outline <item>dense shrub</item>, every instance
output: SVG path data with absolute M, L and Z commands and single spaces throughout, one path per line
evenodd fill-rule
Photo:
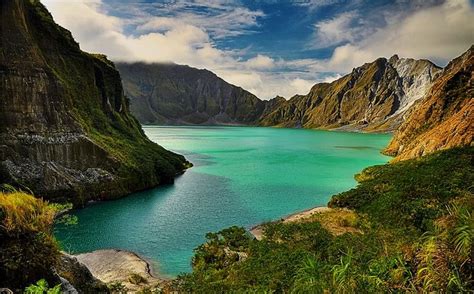
M 22 192 L 14 192 L 8 193 L 0 192 L 0 287 L 6 287 L 14 289 L 23 289 L 24 286 L 32 284 L 39 280 L 44 278 L 55 285 L 58 282 L 53 273 L 52 269 L 57 263 L 59 259 L 59 248 L 52 234 L 52 227 L 57 210 L 57 206 L 51 206 L 46 202 L 29 195 Z

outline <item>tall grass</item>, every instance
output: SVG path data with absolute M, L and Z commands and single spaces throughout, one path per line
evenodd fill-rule
M 18 235 L 25 233 L 40 232 L 50 232 L 57 210 L 46 202 L 40 199 L 37 199 L 32 196 L 22 192 L 18 192 L 8 193 L 0 192 L 0 227 L 4 233 L 11 236 Z
M 57 263 L 59 259 L 59 248 L 52 233 L 53 225 L 59 206 L 49 205 L 47 202 L 20 191 L 10 190 L 12 192 L 0 192 L 0 276 L 1 286 L 6 287 L 20 291 L 19 289 L 23 290 L 25 286 L 33 283 L 41 279 L 45 279 L 49 282 L 57 283 L 57 279 L 52 269 Z

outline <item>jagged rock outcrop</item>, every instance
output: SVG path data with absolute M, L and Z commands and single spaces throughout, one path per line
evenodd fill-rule
M 394 131 L 403 120 L 403 116 L 413 103 L 423 96 L 440 70 L 437 66 L 426 60 L 400 59 L 396 55 L 389 59 L 380 58 L 375 61 L 354 69 L 351 73 L 331 83 L 321 83 L 314 85 L 309 94 L 305 95 L 297 95 L 283 103 L 261 117 L 259 124 L 265 126 L 316 128 L 332 129 L 339 128 L 347 130 L 380 131 Z
M 229 84 L 210 71 L 193 68 L 188 66 L 174 64 L 116 63 L 122 77 L 126 94 L 131 99 L 131 110 L 141 123 L 148 124 L 252 124 L 259 118 L 265 107 L 265 103 L 252 94 L 239 87 Z
M 147 139 L 138 123 L 130 113 L 127 99 L 124 95 L 119 74 L 112 63 L 103 56 L 89 54 L 82 51 L 69 32 L 56 24 L 50 14 L 38 0 L 9 0 L 0 2 L 0 43 L 0 183 L 9 183 L 30 189 L 38 196 L 59 201 L 68 201 L 80 205 L 91 199 L 106 199 L 122 196 L 131 192 L 151 187 L 159 184 L 172 182 L 175 175 L 183 171 L 187 163 L 183 157 L 166 150 Z
M 142 292 L 145 288 L 159 290 L 164 281 L 164 280 L 154 276 L 152 266 L 145 260 L 134 253 L 129 251 L 113 249 L 104 249 L 91 252 L 79 254 L 74 257 L 88 268 L 94 277 L 107 284 L 118 282 L 122 283 L 127 289 L 127 293 Z M 139 276 L 142 282 L 138 283 L 133 283 L 130 279 L 134 277 Z
M 425 97 L 417 103 L 407 120 L 402 124 L 385 150 L 387 154 L 396 156 L 395 161 L 417 157 L 443 149 L 472 144 L 474 133 L 474 45 L 469 50 L 449 63 L 434 83 Z
M 66 253 L 62 253 L 60 259 L 59 265 L 55 269 L 61 280 L 63 291 L 67 293 L 72 293 L 76 290 L 76 293 L 108 293 L 110 292 L 106 284 L 94 277 L 90 271 L 83 263 L 79 262 L 75 256 L 70 255 Z

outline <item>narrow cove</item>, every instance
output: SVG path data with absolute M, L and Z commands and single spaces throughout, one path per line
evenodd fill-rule
M 149 126 L 144 129 L 149 138 L 166 148 L 184 155 L 195 166 L 176 179 L 174 185 L 160 187 L 131 195 L 115 201 L 95 203 L 73 213 L 79 217 L 79 223 L 73 226 L 56 228 L 56 234 L 65 250 L 74 253 L 86 252 L 106 248 L 115 248 L 133 251 L 150 260 L 161 274 L 172 276 L 191 270 L 190 263 L 194 248 L 204 241 L 206 233 L 234 225 L 249 228 L 256 224 L 280 218 L 290 214 L 316 206 L 324 206 L 332 195 L 349 189 L 355 186 L 354 174 L 368 166 L 386 163 L 390 158 L 380 154 L 380 150 L 387 144 L 391 134 L 368 134 L 291 129 L 241 127 L 163 127 Z

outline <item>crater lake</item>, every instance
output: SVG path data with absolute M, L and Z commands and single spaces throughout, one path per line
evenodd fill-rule
M 387 162 L 390 158 L 381 154 L 381 150 L 391 138 L 391 134 L 369 134 L 297 129 L 246 127 L 171 127 L 145 126 L 144 130 L 149 138 L 168 149 L 184 155 L 194 166 L 176 179 L 174 184 L 136 193 L 118 200 L 92 203 L 85 208 L 71 212 L 79 218 L 78 224 L 70 226 L 58 225 L 55 233 L 65 251 L 75 253 L 111 248 L 130 250 L 149 260 L 161 275 L 174 276 L 182 272 L 190 272 L 193 249 L 204 241 L 206 233 L 216 231 L 235 225 L 248 228 L 266 221 L 275 220 L 296 212 L 317 206 L 325 206 L 332 195 L 355 187 L 354 175 L 366 167 Z

